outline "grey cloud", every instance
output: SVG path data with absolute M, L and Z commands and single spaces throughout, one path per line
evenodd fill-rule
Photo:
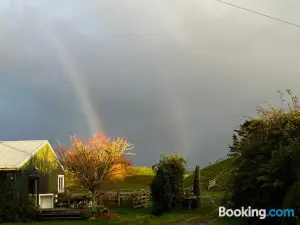
M 134 162 L 139 165 L 152 164 L 158 160 L 160 152 L 180 152 L 189 158 L 191 168 L 197 164 L 203 166 L 227 154 L 233 129 L 242 121 L 242 116 L 254 116 L 256 105 L 268 100 L 276 104 L 279 100 L 276 90 L 291 88 L 298 94 L 299 78 L 299 29 L 221 4 L 216 1 L 189 1 L 163 0 L 140 2 L 135 0 L 119 1 L 85 1 L 81 0 L 43 1 L 16 1 L 8 8 L 8 2 L 3 1 L 0 7 L 0 55 L 0 123 L 1 127 L 0 139 L 48 139 L 54 143 L 58 140 L 67 144 L 69 136 L 73 131 L 83 138 L 88 137 L 90 130 L 85 113 L 79 100 L 63 57 L 67 56 L 84 90 L 88 93 L 90 102 L 105 132 L 113 136 L 125 136 L 136 143 Z M 230 1 L 243 6 L 296 23 L 300 23 L 300 18 L 298 14 L 299 2 L 295 0 L 287 2 L 280 0 L 248 1 Z M 53 33 L 59 40 L 66 55 L 62 55 L 50 36 L 49 31 Z

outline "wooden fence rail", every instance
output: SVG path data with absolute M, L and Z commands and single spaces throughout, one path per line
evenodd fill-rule
M 147 193 L 142 191 L 106 191 L 101 195 L 101 199 L 98 199 L 98 204 L 102 205 L 101 204 L 105 205 L 118 207 L 133 208 L 143 208 L 147 207 L 147 202 L 148 200 Z
M 141 193 L 139 194 L 135 194 L 137 195 L 132 194 L 132 204 L 133 208 L 146 208 L 147 206 L 147 200 L 148 202 L 147 195 L 145 193 Z

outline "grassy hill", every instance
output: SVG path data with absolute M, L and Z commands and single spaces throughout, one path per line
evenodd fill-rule
M 124 180 L 120 181 L 110 181 L 106 182 L 102 185 L 102 189 L 111 189 L 109 190 L 116 189 L 135 189 L 135 190 L 148 188 L 154 176 L 154 172 L 153 172 L 152 168 L 146 167 L 133 167 Z M 82 195 L 87 195 L 88 192 L 83 188 L 79 186 L 75 185 L 73 185 L 69 188 L 71 191 L 71 193 L 74 193 Z
M 102 188 L 105 189 L 147 189 L 151 183 L 154 176 L 154 173 L 151 168 L 147 167 L 134 167 L 130 172 L 125 178 L 124 180 L 120 181 L 111 181 L 103 184 Z M 205 184 L 201 187 L 207 190 L 208 181 L 214 179 L 217 175 L 223 171 L 228 171 L 231 167 L 232 163 L 232 159 L 228 159 L 211 165 L 200 170 L 200 182 Z M 184 181 L 184 186 L 189 187 L 193 185 L 193 174 L 186 174 Z M 72 192 L 86 192 L 82 188 L 78 187 L 72 188 Z M 223 176 L 219 179 L 222 180 Z
M 148 188 L 154 176 L 154 172 L 153 172 L 152 168 L 146 167 L 134 167 L 125 178 L 124 180 L 120 181 L 114 181 L 108 182 L 104 184 L 103 188 L 108 189 L 141 189 Z
M 215 163 L 204 168 L 200 170 L 200 182 L 203 183 L 207 183 L 208 185 L 209 180 L 211 180 L 221 173 L 224 175 L 226 175 L 226 171 L 230 170 L 232 167 L 233 159 L 229 158 L 225 160 L 220 162 Z M 185 186 L 189 186 L 193 185 L 193 173 L 184 180 L 184 184 Z M 220 176 L 219 180 L 220 179 L 221 180 L 226 176 Z

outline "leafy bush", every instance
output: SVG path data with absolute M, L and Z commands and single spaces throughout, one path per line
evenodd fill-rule
M 80 212 L 80 216 L 83 218 L 88 219 L 92 214 L 92 210 L 91 209 L 89 210 L 81 210 Z M 96 216 L 98 216 L 97 212 L 96 211 Z
M 157 165 L 153 166 L 153 170 L 155 171 L 155 176 L 150 186 L 153 205 L 152 206 L 152 213 L 156 215 L 160 215 L 167 211 L 180 207 L 183 197 L 183 181 L 185 172 L 186 164 L 186 160 L 178 154 L 174 154 L 170 156 L 165 155 L 167 154 L 162 154 L 160 161 Z
M 230 153 L 235 160 L 233 164 L 235 165 L 232 175 L 232 183 L 229 187 L 226 197 L 230 204 L 230 207 L 237 208 L 250 206 L 253 208 L 270 208 L 295 207 L 298 214 L 300 203 L 299 193 L 300 169 L 300 109 L 297 98 L 293 96 L 289 90 L 286 91 L 292 97 L 292 103 L 288 105 L 288 110 L 284 110 L 284 100 L 281 93 L 281 100 L 283 107 L 279 109 L 271 107 L 267 109 L 260 107 L 258 109 L 258 118 L 253 118 L 243 123 L 233 136 L 233 143 L 230 147 Z M 296 219 L 283 220 L 279 218 L 255 221 L 255 224 L 286 224 L 290 225 L 297 223 Z
M 40 212 L 39 208 L 35 207 L 28 208 L 22 207 L 19 215 L 19 221 L 24 222 L 30 222 L 34 221 L 39 220 L 41 216 L 41 212 Z
M 35 221 L 40 219 L 40 211 L 38 208 L 34 207 L 26 207 L 14 204 L 10 203 L 12 204 L 6 204 L 2 206 L 1 206 L 0 210 L 1 214 L 0 213 L 1 221 L 4 222 L 30 222 Z

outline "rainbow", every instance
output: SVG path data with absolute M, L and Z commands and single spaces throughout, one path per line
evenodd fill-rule
M 102 130 L 100 119 L 94 108 L 84 84 L 80 79 L 80 72 L 76 65 L 76 61 L 69 52 L 63 39 L 60 34 L 51 27 L 51 23 L 47 21 L 42 21 L 41 17 L 41 28 L 43 29 L 48 40 L 55 48 L 62 64 L 72 84 L 75 93 L 84 113 L 85 119 L 90 131 L 91 135 L 93 135 L 97 132 Z M 161 76 L 160 81 L 161 87 L 163 91 L 163 103 L 162 109 L 167 118 L 172 118 L 173 131 L 175 134 L 176 148 L 174 151 L 183 153 L 187 153 L 191 151 L 190 146 L 191 148 L 190 142 L 189 131 L 187 125 L 185 107 L 182 100 L 179 95 L 178 90 L 175 90 L 173 85 L 171 83 L 172 77 L 168 75 L 171 71 L 167 71 Z M 179 45 L 188 40 L 190 38 L 186 34 L 183 24 L 181 24 L 177 17 L 177 13 L 171 13 L 169 9 L 170 13 L 166 22 L 166 27 L 175 37 L 174 45 Z M 169 7 L 168 5 L 164 5 L 165 9 Z M 161 10 L 161 16 L 165 15 Z
M 58 32 L 53 29 L 50 24 L 44 21 L 44 23 L 40 27 L 46 32 L 44 33 L 48 40 L 55 48 L 59 57 L 61 63 L 71 83 L 79 103 L 83 112 L 84 117 L 88 127 L 90 135 L 94 135 L 98 132 L 102 131 L 101 123 L 98 115 L 93 105 L 83 81 L 80 78 L 80 72 L 79 68 L 77 68 L 75 59 L 72 56 L 72 54 L 69 54 L 68 49 L 67 49 L 63 39 Z

